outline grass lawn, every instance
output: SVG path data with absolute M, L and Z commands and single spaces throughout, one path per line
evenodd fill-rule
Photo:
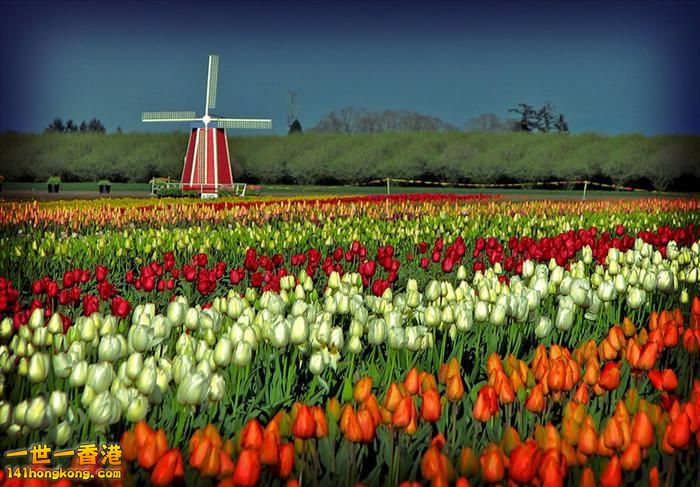
M 495 188 L 464 188 L 427 186 L 429 187 L 402 186 L 392 183 L 390 190 L 392 194 L 410 193 L 499 194 L 507 198 L 548 199 L 582 199 L 583 188 L 571 189 L 555 189 Z M 249 185 L 246 195 L 256 196 L 353 195 L 386 194 L 387 190 L 386 185 L 361 186 L 342 185 L 338 186 L 297 185 Z M 47 193 L 47 184 L 43 182 L 28 183 L 18 182 L 5 182 L 0 197 L 25 199 L 34 195 L 40 198 Z M 621 198 L 659 196 L 676 197 L 697 197 L 699 193 L 661 193 L 648 191 L 638 192 L 595 190 L 588 188 L 587 197 L 593 199 Z M 60 184 L 60 192 L 56 199 L 66 199 L 90 197 L 94 193 L 97 197 L 98 191 L 97 182 L 80 182 L 74 183 L 66 182 Z M 148 197 L 150 193 L 150 183 L 112 183 L 111 192 L 117 196 Z

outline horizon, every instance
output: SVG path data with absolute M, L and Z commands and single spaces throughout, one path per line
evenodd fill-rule
M 201 115 L 205 99 L 207 55 L 220 55 L 217 113 L 234 117 L 273 118 L 271 131 L 228 130 L 234 136 L 287 134 L 288 90 L 298 91 L 299 119 L 306 132 L 332 111 L 348 106 L 372 111 L 407 110 L 433 116 L 462 130 L 470 119 L 490 112 L 502 119 L 514 118 L 507 110 L 522 102 L 538 107 L 549 101 L 566 117 L 573 133 L 668 135 L 696 135 L 700 133 L 697 48 L 700 34 L 694 27 L 700 19 L 700 6 L 689 2 L 602 3 L 598 2 L 553 3 L 549 2 L 445 3 L 426 5 L 414 2 L 285 4 L 278 2 L 206 3 L 177 2 L 0 2 L 0 57 L 5 68 L 0 83 L 0 132 L 40 133 L 55 117 L 78 122 L 97 117 L 111 134 L 119 127 L 126 133 L 188 131 L 188 124 L 145 124 L 140 121 L 141 111 L 191 110 Z M 210 29 L 191 28 L 199 22 Z

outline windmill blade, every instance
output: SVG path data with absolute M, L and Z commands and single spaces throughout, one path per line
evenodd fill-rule
M 178 111 L 174 112 L 142 112 L 142 122 L 183 122 L 194 121 L 196 120 L 194 111 Z
M 272 129 L 272 121 L 269 119 L 217 119 L 216 122 L 218 128 L 243 129 Z
M 218 62 L 219 58 L 218 55 L 210 55 L 209 58 L 208 79 L 207 94 L 207 109 L 211 109 L 215 108 L 216 104 L 217 87 L 218 75 Z

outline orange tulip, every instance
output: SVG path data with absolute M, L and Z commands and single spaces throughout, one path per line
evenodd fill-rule
M 181 454 L 179 449 L 175 448 L 169 450 L 159 459 L 154 468 L 151 475 L 151 482 L 154 486 L 161 487 L 171 484 L 174 480 L 178 463 L 182 462 Z
M 424 371 L 420 376 L 420 381 L 421 385 L 420 390 L 422 394 L 429 390 L 433 390 L 437 391 L 437 383 L 433 375 Z
M 367 443 L 371 442 L 374 438 L 376 429 L 376 425 L 373 418 L 371 414 L 368 410 L 364 409 L 359 411 L 356 415 L 357 422 L 359 425 L 361 433 L 361 438 L 363 442 Z
M 550 370 L 547 376 L 547 385 L 549 389 L 555 391 L 559 391 L 563 390 L 565 382 L 566 370 L 566 365 L 563 359 L 556 359 L 551 362 L 550 366 Z
M 397 384 L 391 383 L 388 388 L 386 397 L 384 403 L 384 408 L 393 413 L 401 400 L 403 396 Z
M 135 442 L 136 438 L 133 431 L 125 431 L 122 435 L 120 442 L 123 457 L 127 462 L 131 462 L 137 458 L 137 451 L 135 446 Z
M 409 394 L 414 395 L 419 392 L 420 386 L 419 374 L 416 368 L 414 366 L 409 372 L 406 377 L 403 384 Z
M 362 409 L 367 409 L 371 414 L 376 425 L 383 423 L 383 419 L 380 407 L 375 396 L 372 393 L 362 405 Z
M 438 477 L 444 477 L 445 473 L 442 468 L 441 452 L 435 447 L 430 447 L 424 454 L 420 464 L 422 476 L 428 480 L 432 480 Z
M 327 400 L 326 412 L 329 418 L 330 418 L 337 423 L 340 417 L 341 410 L 341 406 L 339 401 L 336 397 L 332 397 Z
M 461 478 L 458 478 L 455 484 L 455 487 L 470 487 L 470 484 L 468 480 L 464 477 L 459 477 Z
M 578 441 L 578 449 L 586 455 L 591 455 L 596 452 L 597 448 L 598 440 L 598 436 L 595 430 L 592 425 L 588 424 L 584 424 L 580 431 Z
M 471 448 L 465 447 L 461 449 L 457 464 L 459 473 L 464 476 L 470 477 L 474 477 L 478 473 L 479 467 L 479 463 L 475 451 Z
M 646 412 L 642 411 L 638 411 L 633 418 L 631 430 L 631 441 L 638 443 L 641 448 L 650 448 L 654 443 L 655 439 L 653 426 Z
M 365 401 L 371 392 L 373 382 L 371 377 L 367 376 L 359 380 L 356 384 L 353 393 L 353 398 L 356 402 L 361 403 Z
M 635 367 L 641 370 L 647 371 L 652 369 L 658 359 L 659 353 L 659 348 L 657 343 L 651 342 L 647 342 L 642 348 L 642 350 L 638 360 Z
M 622 483 L 622 473 L 619 460 L 617 456 L 612 456 L 602 473 L 600 479 L 600 483 L 601 487 L 619 487 Z
M 203 430 L 203 435 L 210 439 L 211 442 L 214 447 L 217 448 L 221 447 L 222 441 L 221 437 L 217 429 L 213 424 L 209 423 Z
M 527 410 L 533 413 L 539 413 L 543 411 L 545 406 L 545 400 L 541 384 L 536 384 L 531 391 L 529 396 L 525 403 L 525 406 Z
M 660 487 L 660 481 L 658 468 L 655 466 L 650 469 L 649 476 L 649 487 Z
M 688 446 L 690 439 L 690 435 L 691 431 L 690 426 L 690 419 L 686 413 L 682 412 L 671 423 L 667 428 L 667 438 L 668 442 L 673 448 L 682 449 Z
M 279 453 L 279 460 L 276 471 L 277 475 L 281 478 L 287 478 L 291 473 L 293 469 L 294 463 L 294 446 L 290 443 L 286 443 L 280 446 Z
M 499 447 L 494 444 L 490 444 L 483 452 L 480 458 L 481 475 L 484 481 L 491 483 L 499 482 L 504 478 L 505 472 L 505 467 L 502 453 Z
M 603 432 L 603 439 L 605 446 L 609 449 L 613 450 L 623 445 L 623 434 L 621 426 L 619 421 L 614 416 L 608 420 L 605 428 Z
M 641 466 L 642 458 L 642 454 L 640 446 L 637 442 L 631 442 L 623 453 L 620 458 L 620 464 L 623 470 L 628 471 L 635 471 Z
M 196 469 L 200 469 L 204 464 L 205 460 L 207 459 L 212 448 L 211 441 L 207 438 L 202 438 L 198 441 L 194 442 L 194 447 L 191 441 L 190 450 L 190 455 L 189 462 L 192 467 Z
M 452 375 L 448 375 L 446 392 L 446 396 L 449 402 L 457 402 L 461 401 L 465 393 L 463 381 L 459 373 Z
M 602 389 L 609 391 L 616 389 L 619 385 L 620 381 L 620 364 L 615 362 L 607 362 L 603 368 L 600 375 L 598 383 Z
M 229 454 L 220 449 L 218 449 L 220 460 L 219 459 L 220 466 L 219 477 L 224 478 L 231 477 L 235 472 L 235 465 L 232 459 Z
M 508 427 L 504 430 L 501 441 L 501 446 L 506 456 L 510 455 L 514 448 L 521 444 L 521 441 L 518 432 L 512 427 Z
M 316 425 L 315 434 L 315 438 L 322 438 L 328 435 L 328 424 L 324 413 L 322 409 L 318 406 L 312 406 L 312 414 Z
M 686 329 L 683 334 L 682 345 L 685 350 L 692 354 L 696 354 L 700 349 L 700 334 L 699 330 Z M 700 316 L 698 319 L 700 322 Z
M 435 422 L 439 420 L 441 415 L 442 409 L 439 393 L 434 389 L 429 389 L 422 394 L 421 416 L 424 421 L 429 422 Z
M 415 420 L 416 414 L 415 406 L 410 395 L 402 398 L 393 414 L 392 421 L 392 425 L 397 428 L 406 428 L 411 421 Z
M 156 463 L 159 459 L 157 446 L 155 441 L 151 440 L 146 442 L 143 446 L 138 452 L 138 460 L 139 466 L 144 469 L 150 470 Z
M 600 374 L 600 367 L 597 358 L 588 358 L 586 366 L 583 379 L 586 384 L 590 386 L 597 385 Z
M 262 444 L 260 448 L 260 462 L 264 465 L 276 465 L 279 459 L 279 437 L 276 432 L 266 431 L 263 438 Z
M 234 484 L 238 487 L 252 487 L 257 484 L 260 477 L 260 460 L 257 452 L 246 448 L 241 454 L 236 465 L 233 480 Z
M 527 484 L 533 481 L 537 471 L 541 454 L 537 445 L 533 440 L 530 439 L 525 442 L 515 447 L 510 454 L 509 473 L 509 478 L 514 481 L 520 483 Z
M 241 447 L 244 449 L 252 449 L 257 450 L 262 446 L 264 430 L 256 418 L 252 419 L 246 424 L 241 432 Z
M 299 407 L 293 426 L 293 433 L 295 437 L 302 439 L 309 439 L 314 437 L 316 432 L 316 425 L 312 411 L 307 405 L 304 404 Z
M 582 473 L 579 483 L 579 487 L 596 487 L 596 482 L 595 475 L 591 467 L 586 467 Z
M 155 433 L 147 423 L 143 419 L 136 424 L 134 428 L 135 441 L 136 451 L 141 450 L 146 443 L 151 440 L 152 437 Z
M 346 426 L 343 432 L 347 440 L 354 443 L 361 442 L 363 441 L 363 431 L 361 426 L 358 420 L 357 413 L 351 408 L 349 408 L 345 411 L 349 411 L 345 414 L 346 422 Z
M 202 475 L 209 477 L 216 477 L 220 475 L 221 469 L 221 454 L 219 449 L 215 447 L 212 447 L 209 454 L 207 458 L 202 466 L 201 471 Z
M 577 389 L 574 395 L 573 400 L 580 404 L 588 404 L 589 396 L 588 387 L 586 383 L 581 383 Z

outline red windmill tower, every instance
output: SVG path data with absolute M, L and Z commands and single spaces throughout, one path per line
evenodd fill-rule
M 203 197 L 216 197 L 219 189 L 226 188 L 233 189 L 233 181 L 229 151 L 225 129 L 270 129 L 272 125 L 271 119 L 247 119 L 219 117 L 208 112 L 216 106 L 218 67 L 218 55 L 209 55 L 206 100 L 204 114 L 201 118 L 197 118 L 194 111 L 166 112 L 143 112 L 142 122 L 190 122 L 192 127 L 185 157 L 182 178 L 182 189 L 199 191 Z

